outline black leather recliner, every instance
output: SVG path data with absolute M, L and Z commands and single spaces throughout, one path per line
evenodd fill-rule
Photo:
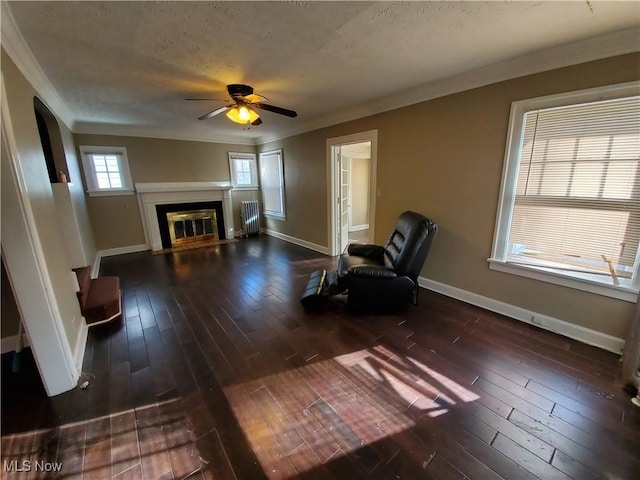
M 404 310 L 411 300 L 416 305 L 418 297 L 418 286 L 417 279 L 423 266 L 437 230 L 437 224 L 419 213 L 408 211 L 401 214 L 385 246 L 368 244 L 351 244 L 340 258 L 337 270 L 328 274 L 324 271 L 315 272 L 311 275 L 301 301 L 305 307 L 313 307 L 322 303 L 322 298 L 346 292 L 350 311 L 373 313 L 388 313 Z

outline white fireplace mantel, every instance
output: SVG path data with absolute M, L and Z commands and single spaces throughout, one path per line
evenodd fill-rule
M 138 198 L 146 242 L 151 249 L 155 251 L 163 249 L 157 217 L 156 205 L 179 203 L 222 201 L 223 217 L 225 228 L 226 239 L 234 239 L 234 231 L 232 205 L 230 192 L 233 186 L 228 182 L 173 182 L 151 183 L 136 183 L 135 186 Z

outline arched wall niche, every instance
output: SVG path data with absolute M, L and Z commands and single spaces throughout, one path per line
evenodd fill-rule
M 60 130 L 57 120 L 53 114 L 45 104 L 36 96 L 34 96 L 34 111 L 38 130 L 44 154 L 48 174 L 51 183 L 58 183 L 62 181 L 70 182 L 69 173 Z

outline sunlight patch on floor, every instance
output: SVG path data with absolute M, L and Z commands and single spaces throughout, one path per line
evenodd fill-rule
M 477 395 L 414 358 L 407 356 L 400 356 L 382 347 L 372 347 L 276 374 L 227 387 L 224 391 L 237 419 L 268 478 L 290 478 L 302 472 L 309 471 L 336 457 L 371 447 L 377 442 L 411 428 L 419 417 L 427 416 L 433 418 L 447 413 L 452 406 L 479 399 Z
M 182 453 L 181 449 L 188 449 L 186 470 L 190 473 L 200 468 L 200 464 L 191 460 L 192 439 L 189 430 L 189 422 L 177 404 L 181 399 L 171 399 L 162 402 L 79 421 L 67 423 L 54 428 L 20 432 L 2 436 L 2 458 L 3 478 L 23 475 L 31 477 L 56 472 L 56 478 L 76 478 L 84 474 L 86 478 L 107 478 L 137 468 L 151 479 L 172 473 L 171 462 L 182 461 L 183 456 L 171 452 Z M 56 450 L 51 450 L 52 439 L 61 438 Z

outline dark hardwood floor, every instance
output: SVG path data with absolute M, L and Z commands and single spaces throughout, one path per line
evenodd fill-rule
M 10 372 L 11 355 L 3 357 L 2 396 L 2 478 L 168 479 L 353 478 L 398 479 L 640 479 L 640 411 L 618 385 L 619 358 L 611 354 L 427 291 L 421 291 L 420 304 L 399 315 L 357 316 L 348 314 L 344 302 L 336 300 L 322 313 L 306 313 L 298 302 L 309 273 L 321 267 L 333 268 L 335 260 L 267 236 L 195 250 L 155 256 L 147 252 L 102 259 L 101 274 L 121 276 L 124 302 L 124 318 L 91 329 L 83 369 L 90 386 L 47 399 L 26 352 L 20 374 Z M 57 474 L 35 470 L 36 461 L 62 464 Z M 30 472 L 6 472 L 12 468 L 26 460 L 32 463 Z

